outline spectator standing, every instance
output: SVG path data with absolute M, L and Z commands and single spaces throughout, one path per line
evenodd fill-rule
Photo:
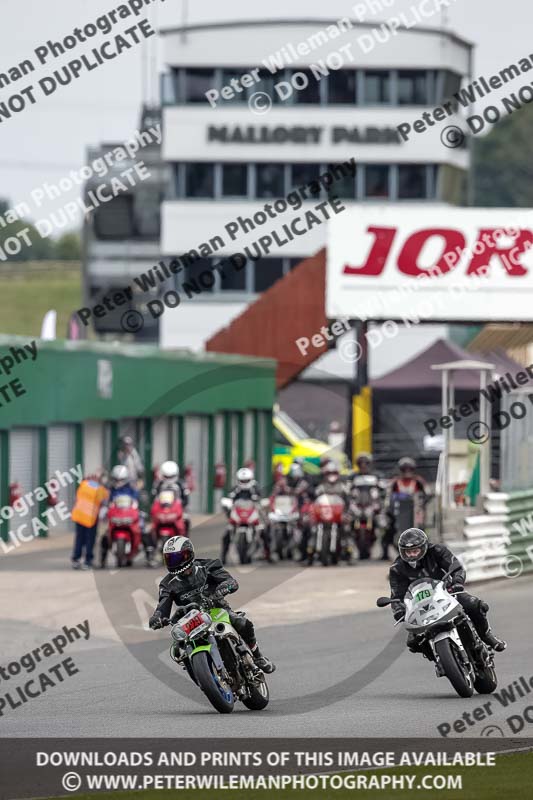
M 92 566 L 99 514 L 101 506 L 107 500 L 109 493 L 102 484 L 100 475 L 88 475 L 80 484 L 77 491 L 75 504 L 70 516 L 76 525 L 75 541 L 72 556 L 72 569 L 90 569 Z M 81 562 L 84 555 L 85 560 Z

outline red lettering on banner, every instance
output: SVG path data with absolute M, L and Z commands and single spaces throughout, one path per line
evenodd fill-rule
M 474 254 L 466 271 L 466 275 L 487 275 L 490 258 L 495 255 L 500 258 L 508 275 L 513 276 L 522 276 L 527 274 L 528 270 L 518 263 L 518 258 L 530 249 L 533 242 L 533 233 L 526 229 L 520 229 L 518 234 L 509 247 L 502 248 L 498 247 L 498 241 L 494 236 L 495 231 L 503 229 L 480 229 L 476 244 L 481 243 L 479 255 Z M 476 252 L 475 244 L 472 252 Z
M 343 274 L 354 275 L 370 275 L 375 276 L 381 274 L 383 270 L 391 248 L 397 229 L 398 228 L 385 228 L 372 226 L 367 228 L 367 233 L 371 233 L 375 235 L 375 239 L 366 261 L 362 266 L 353 266 L 346 264 L 343 269 Z
M 445 258 L 446 254 L 465 247 L 465 238 L 459 231 L 452 229 L 442 229 L 437 228 L 418 231 L 410 236 L 405 243 L 398 257 L 398 269 L 405 274 L 413 276 L 426 275 L 430 276 L 441 275 L 450 272 L 457 262 L 453 266 Z M 423 247 L 432 236 L 438 236 L 444 238 L 444 248 L 437 262 L 427 269 L 423 269 L 418 266 L 418 258 Z

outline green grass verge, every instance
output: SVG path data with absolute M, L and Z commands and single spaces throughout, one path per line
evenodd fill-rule
M 68 320 L 71 314 L 81 306 L 81 275 L 70 274 L 59 276 L 47 274 L 34 276 L 26 279 L 12 278 L 0 280 L 0 333 L 33 337 L 39 337 L 41 330 L 42 321 L 47 311 L 53 309 L 57 310 L 57 338 L 65 338 Z
M 182 800 L 246 800 L 267 800 L 270 796 L 280 800 L 347 800 L 357 798 L 378 798 L 384 800 L 410 800 L 414 797 L 421 800 L 498 800 L 507 797 L 516 800 L 530 800 L 533 796 L 533 752 L 498 756 L 494 767 L 466 767 L 404 768 L 389 770 L 372 770 L 365 774 L 414 775 L 421 779 L 428 775 L 462 775 L 462 789 L 395 790 L 391 789 L 354 790 L 321 790 L 249 791 L 204 791 L 170 790 L 100 793 L 88 795 L 72 795 L 78 800 L 105 800 L 118 797 L 145 800 L 168 800 L 173 797 Z M 155 774 L 158 768 L 153 768 Z

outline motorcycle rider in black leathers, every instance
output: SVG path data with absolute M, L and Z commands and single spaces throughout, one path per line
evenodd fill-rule
M 265 561 L 271 562 L 270 533 L 267 521 L 265 519 L 261 506 L 262 497 L 253 470 L 248 467 L 243 467 L 237 471 L 236 476 L 237 483 L 229 493 L 228 498 L 233 501 L 240 499 L 245 500 L 250 500 L 257 505 L 258 510 L 261 521 L 261 536 L 263 543 Z M 222 541 L 222 549 L 221 558 L 222 564 L 225 564 L 231 541 L 231 526 L 229 524 L 224 533 Z
M 224 568 L 218 559 L 196 559 L 192 542 L 186 537 L 177 536 L 169 539 L 164 546 L 163 557 L 168 573 L 160 583 L 158 604 L 149 621 L 150 628 L 155 629 L 163 627 L 170 622 L 173 603 L 178 607 L 172 621 L 176 621 L 186 613 L 184 607 L 189 603 L 199 601 L 203 598 L 208 598 L 213 601 L 213 607 L 224 608 L 228 611 L 231 623 L 237 632 L 251 649 L 255 665 L 265 673 L 272 673 L 275 669 L 274 664 L 260 652 L 256 639 L 253 623 L 241 612 L 234 612 L 223 598 L 237 591 L 239 587 L 238 583 Z
M 314 489 L 305 477 L 304 471 L 300 463 L 296 460 L 290 465 L 288 474 L 275 484 L 272 491 L 272 496 L 288 494 L 297 498 L 299 511 L 301 512 L 303 507 L 314 499 Z M 303 561 L 307 558 L 307 549 L 311 531 L 310 524 L 300 517 L 301 539 L 299 547 L 300 551 L 300 560 Z M 306 519 L 310 515 L 306 514 Z
M 464 590 L 466 575 L 465 569 L 449 548 L 441 544 L 431 544 L 423 530 L 411 527 L 402 533 L 398 541 L 399 555 L 390 567 L 389 580 L 392 599 L 399 601 L 403 599 L 411 583 L 418 578 L 425 577 L 440 581 L 446 573 L 451 573 L 447 581 L 449 593 L 453 594 L 471 620 L 481 639 L 490 647 L 497 651 L 506 649 L 506 643 L 494 635 L 490 628 L 487 616 L 488 604 Z M 411 652 L 421 652 L 415 632 L 408 632 L 407 646 Z M 399 602 L 392 602 L 391 608 L 396 621 L 403 620 L 406 610 Z

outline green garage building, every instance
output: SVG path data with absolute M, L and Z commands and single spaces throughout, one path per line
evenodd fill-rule
M 9 503 L 9 483 L 18 482 L 25 493 L 41 485 L 58 470 L 66 472 L 81 462 L 85 473 L 113 465 L 120 436 L 128 434 L 134 438 L 147 470 L 147 483 L 151 482 L 152 468 L 171 458 L 192 468 L 196 488 L 191 497 L 191 512 L 213 512 L 223 491 L 213 488 L 215 464 L 224 463 L 227 469 L 226 491 L 234 477 L 234 472 L 246 459 L 254 459 L 259 483 L 265 488 L 271 480 L 272 414 L 275 392 L 275 362 L 264 359 L 194 353 L 179 350 L 163 351 L 151 346 L 76 342 L 36 342 L 37 357 L 32 361 L 31 341 L 21 337 L 0 337 L 0 508 Z M 61 489 L 66 503 L 72 503 L 75 485 Z

